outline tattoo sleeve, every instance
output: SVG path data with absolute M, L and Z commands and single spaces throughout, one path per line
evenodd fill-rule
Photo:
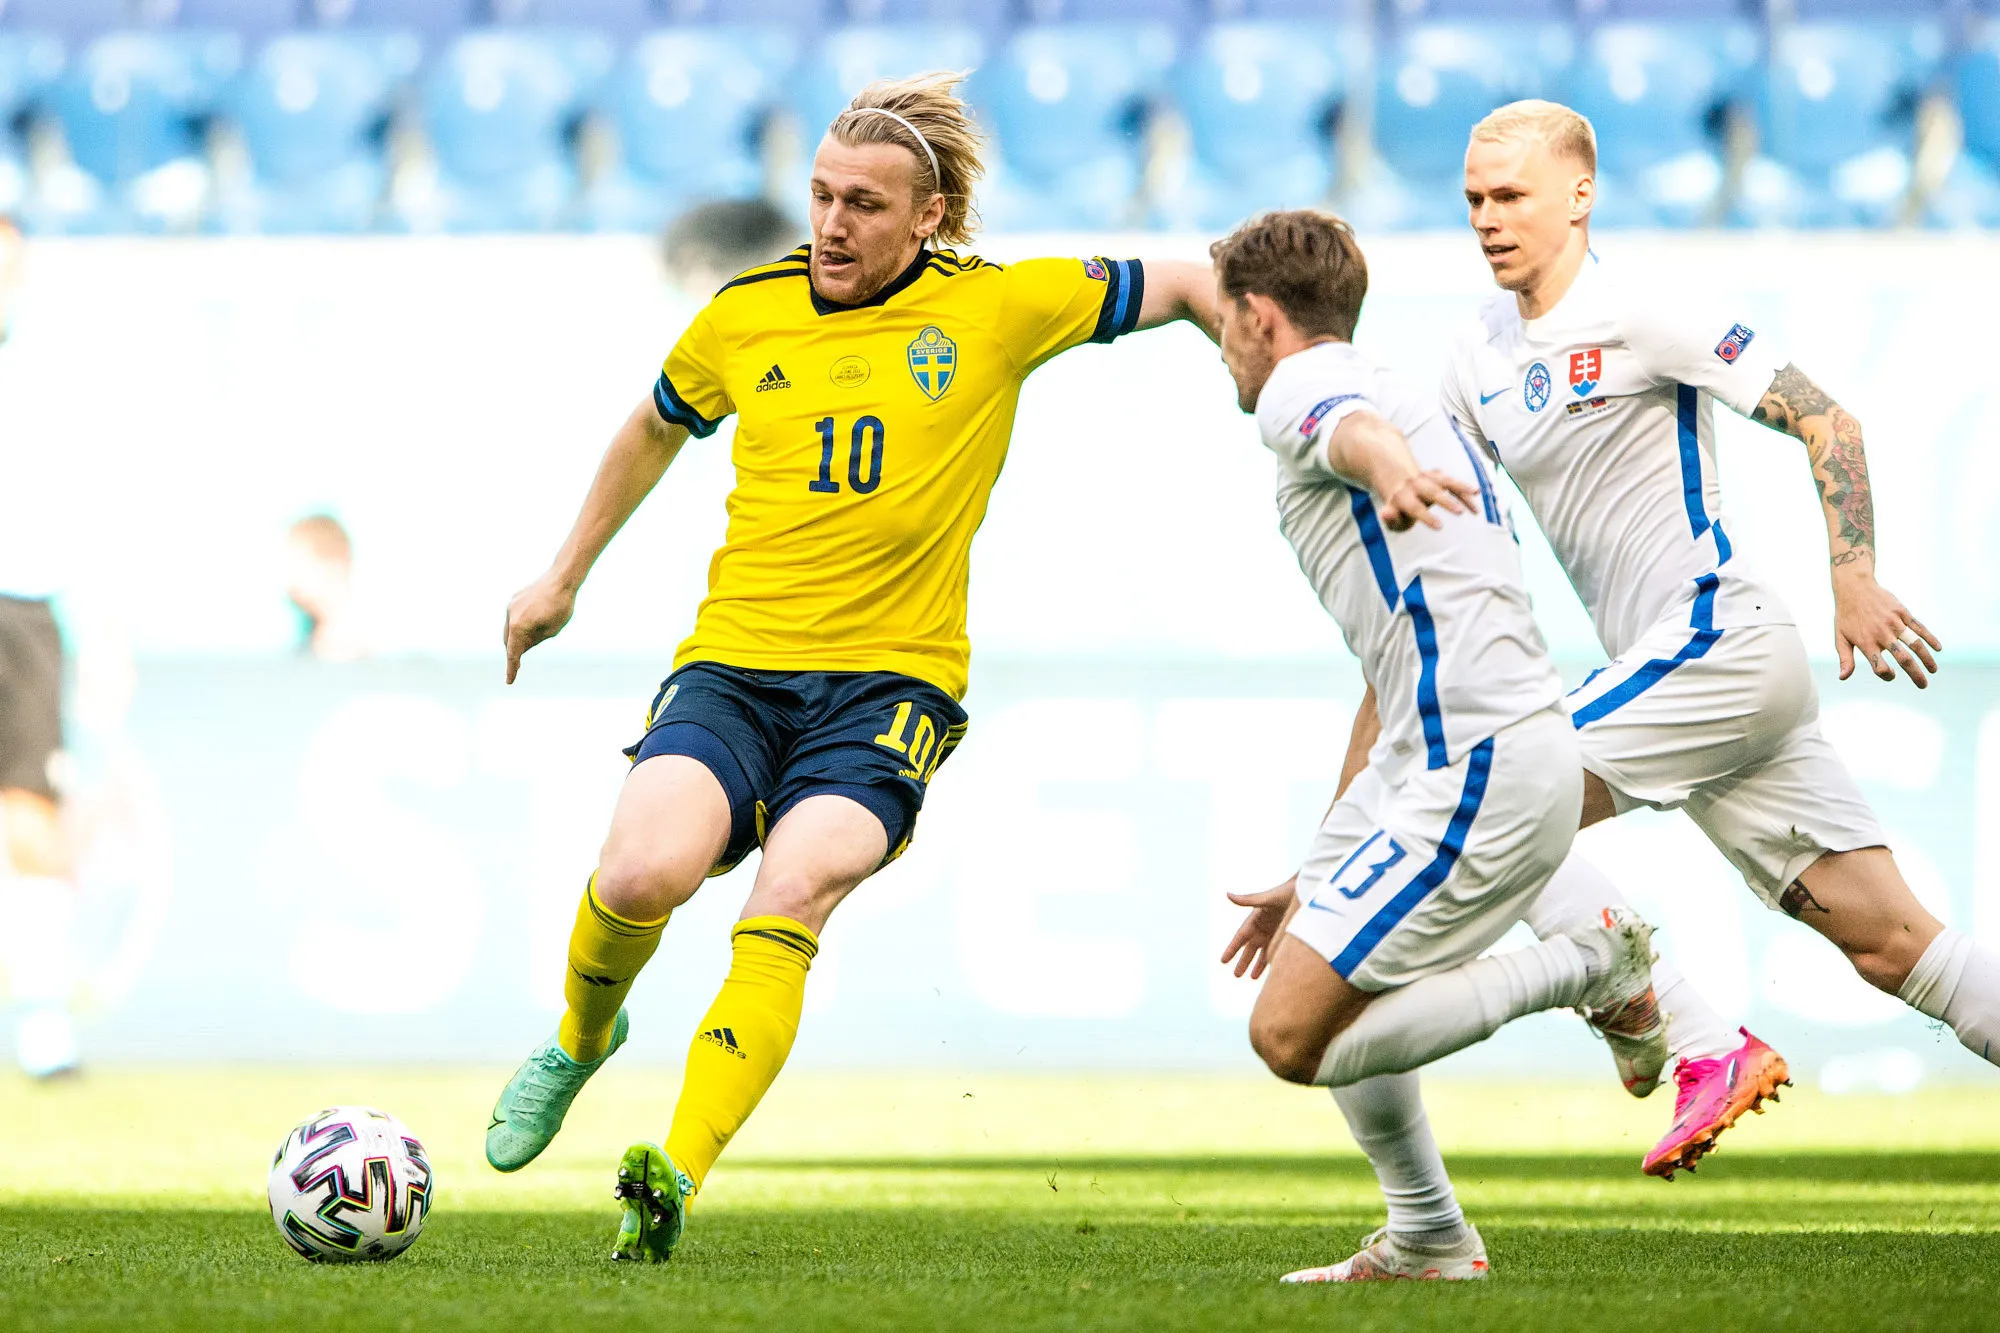
M 1837 567 L 1858 560 L 1874 558 L 1874 532 L 1871 495 L 1861 427 L 1856 419 L 1790 363 L 1777 374 L 1750 419 L 1800 439 L 1805 445 L 1825 511 L 1832 564 Z

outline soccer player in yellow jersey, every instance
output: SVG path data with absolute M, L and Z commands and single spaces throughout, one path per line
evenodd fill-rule
M 870 84 L 832 124 L 813 159 L 810 244 L 727 283 L 679 339 L 653 390 L 613 438 L 574 527 L 549 571 L 509 603 L 505 632 L 510 683 L 525 651 L 563 628 L 588 569 L 686 444 L 736 414 L 728 529 L 695 624 L 655 700 L 569 941 L 565 1012 L 556 1035 L 531 1055 L 501 1094 L 486 1141 L 489 1162 L 505 1172 L 525 1167 L 553 1138 L 574 1095 L 627 1036 L 624 998 L 676 906 L 760 844 L 764 855 L 733 939 L 732 969 L 691 1043 L 680 1098 L 664 1146 L 634 1144 L 618 1169 L 624 1215 L 613 1257 L 667 1259 L 683 1228 L 686 1203 L 776 1076 L 791 1048 L 820 931 L 841 899 L 908 845 L 928 783 L 965 733 L 969 548 L 1004 460 L 1023 377 L 1060 351 L 1186 317 L 1214 335 L 1214 280 L 1207 264 L 1045 258 L 1003 266 L 936 247 L 969 239 L 980 142 L 950 74 Z

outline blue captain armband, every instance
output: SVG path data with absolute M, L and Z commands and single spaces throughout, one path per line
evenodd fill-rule
M 1092 260 L 1085 263 L 1086 272 L 1096 275 L 1096 270 L 1102 269 L 1106 280 L 1106 289 L 1098 320 L 1089 341 L 1107 343 L 1133 331 L 1137 324 L 1144 293 L 1144 276 L 1140 260 L 1104 261 Z
M 653 395 L 656 409 L 664 420 L 684 427 L 696 438 L 707 438 L 719 428 L 720 419 L 706 418 L 690 406 L 679 394 L 663 370 L 656 382 Z

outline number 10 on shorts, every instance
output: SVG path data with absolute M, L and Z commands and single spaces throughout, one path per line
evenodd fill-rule
M 914 704 L 908 701 L 897 704 L 893 722 L 888 731 L 875 737 L 874 743 L 907 756 L 912 770 L 927 782 L 935 766 L 933 759 L 941 763 L 943 750 L 936 744 L 939 738 L 936 725 L 929 716 L 918 713 L 913 734 L 910 727 Z

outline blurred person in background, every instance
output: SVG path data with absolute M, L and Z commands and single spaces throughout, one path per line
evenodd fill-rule
M 62 696 L 64 647 L 53 604 L 59 581 L 60 554 L 44 525 L 31 520 L 47 508 L 8 477 L 25 463 L 16 440 L 0 456 L 0 493 L 10 493 L 0 515 L 0 952 L 16 1009 L 16 1058 L 24 1071 L 35 1077 L 51 1077 L 77 1069 L 78 1048 L 71 1008 L 76 992 L 74 862 L 58 788 L 63 749 Z M 23 256 L 21 233 L 11 218 L 0 217 L 0 345 L 10 333 Z
M 703 302 L 736 275 L 794 248 L 803 238 L 803 229 L 784 212 L 764 200 L 723 200 L 699 204 L 685 212 L 669 226 L 663 241 L 663 257 L 670 280 L 684 293 Z
M 300 652 L 322 662 L 352 662 L 368 656 L 367 640 L 359 622 L 353 583 L 353 545 L 348 533 L 337 518 L 318 512 L 295 522 L 287 533 L 285 545 L 285 571 L 287 596 L 300 619 Z

